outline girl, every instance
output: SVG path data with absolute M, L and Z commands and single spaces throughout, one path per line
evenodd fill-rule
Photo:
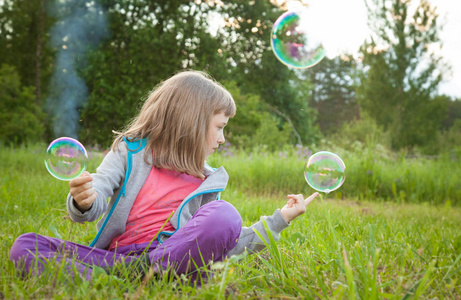
M 237 210 L 229 203 L 219 199 L 220 192 L 226 188 L 228 176 L 223 167 L 216 169 L 209 167 L 204 161 L 225 141 L 223 129 L 236 112 L 234 100 L 228 91 L 204 73 L 196 71 L 183 71 L 163 82 L 149 95 L 138 115 L 123 132 L 118 132 L 109 153 L 105 157 L 95 174 L 85 173 L 69 182 L 70 192 L 67 198 L 67 209 L 71 219 L 76 222 L 92 222 L 103 216 L 97 225 L 97 235 L 89 246 L 82 245 L 32 233 L 23 234 L 17 238 L 12 247 L 10 257 L 17 267 L 25 273 L 40 274 L 49 259 L 64 260 L 69 271 L 73 262 L 79 274 L 88 280 L 92 278 L 92 264 L 109 270 L 119 263 L 131 265 L 135 269 L 139 267 L 151 267 L 154 273 L 171 270 L 178 274 L 188 274 L 213 261 L 222 261 L 226 256 L 237 255 L 247 250 L 251 253 L 262 250 L 265 246 L 254 230 L 267 237 L 262 220 L 249 227 L 242 227 L 242 220 Z M 306 211 L 306 206 L 319 194 L 315 193 L 305 200 L 302 195 L 288 195 L 288 203 L 272 215 L 264 218 L 274 237 L 278 239 L 282 230 L 289 226 L 289 222 Z

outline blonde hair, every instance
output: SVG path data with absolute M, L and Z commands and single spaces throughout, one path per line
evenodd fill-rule
M 153 162 L 155 166 L 189 174 L 198 178 L 204 178 L 203 170 L 206 154 L 207 135 L 211 120 L 214 115 L 222 113 L 227 117 L 234 117 L 236 110 L 235 103 L 231 95 L 226 89 L 204 72 L 196 71 L 182 71 L 161 83 L 151 91 L 138 114 L 126 128 L 121 132 L 114 131 L 116 137 L 112 145 L 112 151 L 116 150 L 123 137 L 131 141 L 147 138 L 144 160 L 149 163 L 148 155 L 153 154 Z

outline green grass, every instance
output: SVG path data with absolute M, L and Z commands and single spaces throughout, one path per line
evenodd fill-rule
M 343 186 L 330 194 L 329 198 L 349 198 L 377 201 L 394 201 L 404 203 L 418 203 L 427 202 L 433 204 L 444 204 L 461 206 L 461 190 L 460 186 L 461 170 L 461 151 L 440 155 L 434 158 L 420 157 L 408 158 L 405 153 L 392 153 L 380 146 L 361 148 L 354 152 L 331 146 L 324 146 L 318 149 L 303 149 L 289 148 L 276 154 L 263 151 L 255 151 L 250 154 L 242 151 L 226 152 L 219 156 L 212 156 L 209 163 L 214 166 L 224 165 L 232 179 L 229 184 L 230 188 L 258 195 L 280 195 L 282 191 L 304 191 L 309 194 L 313 192 L 306 183 L 303 175 L 304 167 L 309 154 L 322 150 L 332 151 L 342 158 L 346 166 L 346 180 Z
M 0 149 L 0 226 L 0 299 L 27 299 L 31 298 L 78 299 L 168 299 L 172 298 L 213 299 L 319 298 L 328 299 L 461 299 L 461 208 L 446 200 L 435 205 L 428 199 L 421 199 L 420 204 L 407 201 L 385 201 L 374 196 L 344 197 L 343 201 L 335 195 L 320 198 L 309 206 L 306 214 L 293 221 L 291 226 L 283 231 L 280 242 L 267 241 L 268 249 L 258 254 L 245 257 L 240 260 L 232 259 L 213 265 L 214 275 L 210 282 L 201 288 L 192 288 L 180 278 L 152 279 L 148 282 L 128 279 L 128 275 L 107 275 L 97 270 L 93 281 L 71 280 L 60 264 L 51 263 L 42 276 L 23 279 L 19 277 L 8 257 L 11 246 L 16 237 L 23 233 L 32 232 L 87 244 L 95 232 L 95 224 L 77 224 L 69 221 L 65 208 L 65 197 L 68 191 L 68 182 L 58 181 L 48 174 L 43 164 L 41 146 L 34 149 Z M 308 194 L 312 192 L 305 183 L 298 183 L 299 174 L 294 171 L 302 160 L 287 158 L 282 164 L 278 154 L 249 158 L 242 155 L 235 157 L 216 156 L 210 163 L 214 166 L 223 164 L 230 173 L 231 183 L 221 198 L 230 201 L 240 212 L 246 226 L 258 220 L 261 215 L 268 215 L 285 203 L 284 195 L 291 192 Z M 337 191 L 348 190 L 348 183 L 362 180 L 349 174 L 345 184 Z M 102 156 L 95 156 L 88 167 L 93 172 Z M 236 171 L 245 167 L 245 175 Z M 419 170 L 417 176 L 425 176 Z M 386 165 L 378 159 L 377 164 Z M 352 155 L 344 161 L 351 161 Z

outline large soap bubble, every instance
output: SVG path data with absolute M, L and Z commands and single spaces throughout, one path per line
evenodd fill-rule
M 87 152 L 83 145 L 78 141 L 72 138 L 66 137 L 61 137 L 50 143 L 46 151 L 45 165 L 49 173 L 56 178 L 65 181 L 69 181 L 81 175 L 86 168 L 88 161 L 88 157 Z
M 318 191 L 328 193 L 337 189 L 345 182 L 345 164 L 339 156 L 333 153 L 326 151 L 321 151 L 314 154 L 309 158 L 304 171 L 304 176 L 308 184 L 314 189 Z
M 319 63 L 325 57 L 325 50 L 315 30 L 302 13 L 288 11 L 281 15 L 276 21 L 273 26 L 271 36 L 271 46 L 276 57 L 283 63 L 288 66 L 296 68 L 309 68 Z

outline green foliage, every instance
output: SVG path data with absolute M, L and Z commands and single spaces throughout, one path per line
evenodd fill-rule
M 296 140 L 294 134 L 293 129 L 288 122 L 284 122 L 280 119 L 266 111 L 268 106 L 263 103 L 258 95 L 250 94 L 243 94 L 235 82 L 226 82 L 225 85 L 233 96 L 237 106 L 237 113 L 235 117 L 230 120 L 226 139 L 234 146 L 238 148 L 250 149 L 256 147 L 262 147 L 268 150 L 273 151 L 280 149 L 285 145 L 293 145 Z M 312 139 L 316 138 L 313 135 Z
M 86 145 L 99 145 L 107 148 L 112 142 L 112 130 L 121 130 L 137 112 L 147 94 L 160 82 L 182 69 L 194 69 L 205 70 L 231 90 L 237 103 L 237 115 L 229 125 L 228 140 L 237 147 L 249 148 L 255 145 L 264 145 L 268 148 L 282 150 L 285 143 L 311 145 L 340 131 L 334 138 L 338 139 L 343 133 L 352 136 L 339 145 L 353 144 L 355 138 L 363 144 L 365 135 L 357 127 L 368 125 L 341 125 L 361 118 L 360 114 L 368 114 L 385 133 L 383 145 L 391 145 L 394 149 L 413 148 L 427 154 L 433 154 L 456 145 L 456 129 L 450 130 L 456 120 L 461 118 L 459 101 L 436 95 L 444 66 L 440 58 L 429 53 L 427 46 L 436 42 L 440 26 L 435 10 L 426 0 L 417 7 L 410 1 L 367 0 L 370 11 L 370 22 L 375 33 L 362 49 L 364 55 L 363 68 L 358 68 L 356 61 L 349 56 L 326 58 L 314 68 L 299 71 L 288 68 L 275 58 L 270 45 L 270 34 L 273 24 L 285 8 L 274 1 L 228 1 L 222 2 L 186 1 L 141 1 L 101 0 L 97 2 L 5 0 L 0 2 L 0 64 L 5 63 L 15 67 L 20 79 L 20 89 L 25 90 L 34 85 L 35 103 L 42 110 L 49 113 L 46 119 L 40 113 L 36 115 L 41 124 L 30 129 L 23 140 L 41 138 L 49 141 L 54 134 L 53 127 L 68 128 L 57 124 L 58 119 L 79 130 L 78 137 Z M 69 28 L 58 37 L 55 33 L 66 16 L 71 16 L 76 10 L 89 11 L 102 7 L 100 17 L 107 21 L 109 36 L 96 48 L 89 49 L 94 37 L 104 34 L 95 29 L 82 39 Z M 71 92 L 72 80 L 66 81 L 68 86 L 57 86 L 55 79 L 48 88 L 52 72 L 62 63 L 73 65 L 75 69 L 72 73 L 81 77 L 82 93 Z M 75 48 L 84 49 L 74 60 L 60 60 L 60 53 L 69 53 Z M 219 14 L 225 22 L 223 27 L 215 28 L 208 23 Z M 69 93 L 74 99 L 67 104 L 55 95 Z M 73 121 L 60 111 L 73 111 Z M 63 73 L 56 73 L 56 78 L 67 79 Z M 84 14 L 86 24 L 90 24 L 89 14 Z M 21 127 L 27 126 L 25 118 Z
M 257 146 L 265 146 L 270 151 L 274 151 L 280 149 L 281 145 L 285 145 L 290 144 L 289 141 L 292 140 L 291 135 L 291 129 L 288 123 L 284 123 L 283 127 L 279 130 L 277 118 L 273 116 L 268 113 L 263 113 L 260 126 L 256 130 L 254 135 L 248 143 Z
M 380 144 L 389 149 L 391 145 L 391 138 L 389 132 L 385 132 L 381 126 L 377 125 L 376 121 L 365 114 L 362 114 L 362 118 L 359 120 L 352 121 L 343 125 L 336 134 L 329 136 L 328 140 L 332 141 L 334 144 L 346 149 L 355 150 L 354 145 L 358 143 L 361 144 L 373 145 Z
M 235 81 L 223 83 L 227 90 L 230 92 L 236 103 L 237 108 L 237 112 L 234 118 L 230 119 L 228 127 L 228 131 L 225 138 L 233 145 L 240 147 L 248 146 L 250 138 L 255 134 L 256 129 L 260 126 L 262 117 L 262 104 L 258 95 L 250 94 L 242 94 L 240 89 L 238 87 Z
M 434 144 L 436 145 L 436 149 L 431 149 L 435 152 L 440 153 L 447 152 L 451 153 L 455 155 L 461 152 L 461 119 L 457 119 L 451 127 L 447 130 L 440 132 L 439 135 Z
M 435 7 L 430 5 L 429 1 L 420 1 L 413 13 L 411 9 L 412 1 L 395 0 L 391 3 L 384 0 L 367 0 L 370 19 L 369 24 L 375 33 L 372 39 L 363 45 L 364 63 L 367 70 L 361 78 L 361 84 L 356 91 L 361 107 L 385 129 L 390 131 L 392 136 L 392 146 L 397 149 L 424 145 L 435 137 L 443 117 L 443 107 L 432 101 L 442 77 L 444 66 L 439 57 L 428 51 L 428 45 L 439 43 L 438 36 L 440 28 Z
M 439 102 L 441 107 L 445 107 L 444 113 L 444 117 L 442 121 L 441 128 L 441 129 L 446 131 L 450 129 L 454 124 L 457 120 L 461 119 L 461 99 L 453 99 L 449 97 L 444 95 L 440 95 L 440 96 L 435 97 L 434 101 Z
M 82 69 L 83 76 L 88 84 L 89 94 L 87 105 L 82 109 L 81 139 L 87 143 L 98 143 L 108 146 L 112 139 L 112 130 L 121 130 L 138 111 L 144 98 L 158 83 L 182 69 L 198 69 L 207 71 L 220 80 L 225 61 L 219 56 L 220 41 L 209 33 L 206 21 L 207 14 L 215 8 L 204 3 L 200 5 L 191 1 L 151 1 L 147 5 L 143 2 L 105 1 L 103 4 L 107 12 L 111 36 L 101 47 L 88 54 L 89 65 Z
M 353 57 L 347 56 L 339 56 L 332 59 L 326 57 L 314 68 L 308 69 L 302 72 L 312 84 L 310 91 L 309 106 L 317 111 L 317 122 L 323 135 L 328 135 L 336 132 L 341 128 L 342 124 L 349 122 L 359 117 L 359 108 L 356 99 L 355 89 L 356 89 L 358 73 L 356 63 Z
M 6 145 L 18 145 L 26 143 L 39 141 L 44 131 L 44 124 L 43 126 L 44 115 L 39 106 L 34 101 L 33 88 L 21 87 L 20 78 L 14 67 L 3 64 L 0 69 L 0 142 Z
M 52 17 L 46 13 L 46 1 L 13 0 L 0 1 L 0 65 L 7 64 L 15 67 L 21 79 L 21 86 L 34 86 L 36 89 L 36 97 L 34 100 L 38 105 L 42 105 L 41 95 L 37 91 L 43 92 L 47 90 L 47 85 L 53 69 L 53 50 L 49 44 L 50 37 L 47 33 L 54 21 Z
M 222 48 L 228 61 L 229 78 L 237 82 L 243 94 L 258 94 L 262 103 L 274 108 L 270 110 L 273 115 L 279 118 L 280 114 L 275 113 L 276 110 L 284 115 L 280 122 L 287 122 L 286 117 L 290 120 L 301 139 L 301 143 L 308 144 L 318 140 L 318 130 L 315 125 L 316 117 L 316 111 L 308 107 L 309 95 L 312 86 L 307 78 L 302 78 L 292 69 L 288 68 L 275 57 L 270 45 L 272 25 L 283 12 L 280 8 L 269 1 L 227 1 L 222 9 L 222 13 L 229 24 L 217 33 L 229 38 L 223 41 Z

